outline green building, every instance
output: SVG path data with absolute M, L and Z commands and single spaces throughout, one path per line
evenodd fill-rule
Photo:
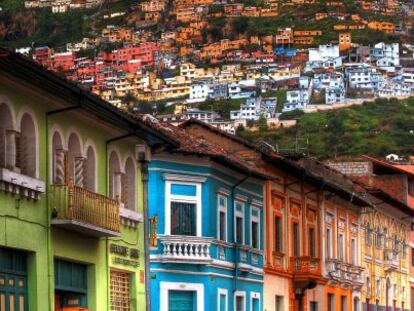
M 144 220 L 146 213 L 146 163 L 151 147 L 164 144 L 167 139 L 98 98 L 55 76 L 22 57 L 0 48 L 0 310 L 8 311 L 87 310 L 141 311 L 146 309 L 146 274 Z

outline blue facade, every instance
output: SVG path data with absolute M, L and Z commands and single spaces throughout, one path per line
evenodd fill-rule
M 263 203 L 264 181 L 249 179 L 242 173 L 221 166 L 202 158 L 185 160 L 190 157 L 171 156 L 171 161 L 154 159 L 149 166 L 149 217 L 158 216 L 157 232 L 158 240 L 157 246 L 151 249 L 151 307 L 152 311 L 183 310 L 209 311 L 214 310 L 236 310 L 235 304 L 239 305 L 238 311 L 262 310 L 263 294 L 263 232 L 264 226 Z M 241 243 L 234 243 L 236 239 Z

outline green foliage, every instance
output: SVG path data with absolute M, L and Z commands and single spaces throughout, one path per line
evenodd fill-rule
M 232 110 L 236 110 L 240 109 L 240 104 L 244 103 L 246 99 L 227 99 L 223 100 L 213 101 L 209 100 L 199 104 L 198 108 L 202 110 L 212 110 L 216 112 L 223 117 L 229 119 L 230 117 L 230 111 Z
M 247 17 L 241 16 L 243 17 L 238 17 L 234 19 L 232 24 L 233 30 L 236 34 L 244 34 L 248 28 L 249 24 L 249 20 Z
M 280 120 L 288 120 L 297 119 L 303 116 L 304 114 L 305 113 L 301 110 L 295 109 L 295 110 L 282 113 L 279 117 Z
M 342 155 L 354 155 L 368 154 L 379 156 L 383 156 L 389 153 L 410 154 L 414 153 L 414 117 L 414 97 L 401 101 L 394 99 L 379 99 L 372 103 L 366 103 L 362 105 L 322 112 L 297 115 L 298 121 L 297 126 L 292 128 L 270 129 L 257 132 L 238 131 L 238 135 L 252 141 L 267 140 L 275 141 L 281 149 L 293 148 L 295 137 L 309 140 L 309 151 L 310 155 L 324 159 Z M 299 112 L 282 113 L 283 118 L 292 118 L 291 114 Z

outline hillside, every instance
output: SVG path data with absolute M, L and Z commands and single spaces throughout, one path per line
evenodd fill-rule
M 369 154 L 379 156 L 383 156 L 390 153 L 405 154 L 414 154 L 414 98 L 410 98 L 402 101 L 394 99 L 387 100 L 379 99 L 374 103 L 323 112 L 304 114 L 298 116 L 298 124 L 294 128 L 271 130 L 263 129 L 259 132 L 250 132 L 246 130 L 238 130 L 238 135 L 253 142 L 264 141 L 276 145 L 282 150 L 294 151 L 296 138 L 299 138 L 299 148 L 305 148 L 308 140 L 308 154 L 324 159 L 341 155 L 351 155 Z

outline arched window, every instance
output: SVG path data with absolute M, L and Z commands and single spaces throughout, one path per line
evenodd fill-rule
M 53 170 L 53 174 L 52 178 L 54 184 L 62 185 L 66 183 L 67 156 L 66 152 L 63 147 L 62 138 L 58 132 L 54 132 L 52 139 L 52 144 Z
M 10 108 L 5 104 L 0 103 L 0 167 L 12 169 L 15 169 L 15 132 L 13 128 L 12 115 Z
M 114 151 L 110 153 L 109 164 L 109 194 L 111 198 L 116 199 L 121 199 L 122 189 L 122 174 L 120 168 L 120 161 L 118 156 L 116 152 Z
M 137 192 L 136 185 L 136 169 L 134 164 L 134 160 L 130 157 L 129 157 L 126 162 L 125 167 L 125 176 L 123 186 L 123 194 L 124 192 L 123 202 L 125 203 L 125 207 L 130 210 L 136 210 L 136 190 Z
M 81 150 L 81 146 L 79 138 L 76 134 L 72 133 L 69 137 L 68 144 L 68 176 L 74 183 L 76 185 L 83 188 L 84 183 L 84 179 L 83 168 L 85 159 L 82 155 Z
M 34 121 L 30 115 L 26 113 L 22 117 L 20 125 L 20 135 L 17 135 L 16 146 L 16 166 L 20 168 L 20 172 L 25 175 L 35 178 L 36 176 L 36 151 L 37 143 L 36 130 Z
M 87 190 L 95 192 L 96 190 L 96 158 L 94 149 L 90 146 L 89 146 L 86 153 L 86 160 L 84 168 L 85 183 L 84 186 Z

